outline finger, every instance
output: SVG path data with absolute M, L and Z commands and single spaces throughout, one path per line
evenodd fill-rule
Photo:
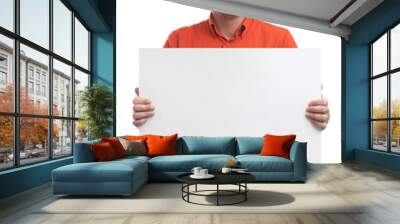
M 151 104 L 137 104 L 136 106 L 135 104 L 133 108 L 134 112 L 147 112 L 154 111 L 155 109 L 155 107 Z
M 133 125 L 137 126 L 135 127 L 140 127 L 141 126 L 147 122 L 147 119 L 139 119 L 141 120 L 137 120 L 133 121 Z
M 151 101 L 149 99 L 141 97 L 135 97 L 133 100 L 133 104 L 137 105 L 138 104 L 151 104 Z
M 319 114 L 306 112 L 306 117 L 313 121 L 324 122 L 328 122 L 329 118 L 329 115 L 325 114 Z
M 325 114 L 329 114 L 329 108 L 326 106 L 309 106 L 308 108 L 307 106 L 306 112 L 315 113 Z
M 314 126 L 321 129 L 325 129 L 327 126 L 327 122 L 321 122 L 315 121 L 311 121 Z
M 135 91 L 136 95 L 139 96 L 139 88 L 137 87 L 136 86 Z
M 153 116 L 154 114 L 154 112 L 152 111 L 148 112 L 142 112 L 134 113 L 133 116 L 134 120 L 147 119 Z
M 309 102 L 308 106 L 328 106 L 328 102 L 326 98 L 319 98 L 321 99 L 316 99 Z

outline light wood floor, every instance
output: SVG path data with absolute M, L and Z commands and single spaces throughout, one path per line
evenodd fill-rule
M 319 184 L 347 201 L 362 201 L 368 204 L 361 213 L 353 214 L 150 214 L 34 214 L 35 209 L 54 200 L 49 184 L 0 202 L 0 223 L 11 223 L 46 224 L 55 223 L 59 224 L 70 223 L 95 224 L 99 223 L 112 224 L 178 224 L 182 223 L 197 224 L 217 224 L 226 223 L 230 224 L 291 223 L 302 223 L 306 224 L 321 223 L 359 223 L 400 224 L 400 174 L 391 172 L 357 163 L 346 163 L 334 165 L 314 165 L 310 166 L 308 182 Z

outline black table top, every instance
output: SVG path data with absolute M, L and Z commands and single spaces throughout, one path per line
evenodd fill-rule
M 229 173 L 225 174 L 219 173 L 214 173 L 212 174 L 216 177 L 209 179 L 194 179 L 189 176 L 193 173 L 188 173 L 186 174 L 178 175 L 177 180 L 183 183 L 190 184 L 227 184 L 246 183 L 251 182 L 255 180 L 255 178 L 253 175 L 246 173 Z

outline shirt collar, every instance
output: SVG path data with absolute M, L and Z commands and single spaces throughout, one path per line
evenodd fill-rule
M 239 29 L 238 30 L 236 35 L 233 39 L 237 36 L 238 36 L 242 37 L 251 24 L 253 20 L 253 19 L 245 17 Z M 212 13 L 210 13 L 210 16 L 208 20 L 208 23 L 210 31 L 213 35 L 216 35 L 220 37 L 223 37 L 219 32 L 216 26 L 215 21 L 213 17 Z

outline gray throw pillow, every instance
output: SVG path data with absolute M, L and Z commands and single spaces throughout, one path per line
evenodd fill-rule
M 119 138 L 119 140 L 126 151 L 127 155 L 131 155 L 146 156 L 147 154 L 147 150 L 146 146 L 144 142 L 139 140 L 127 140 L 123 138 Z

